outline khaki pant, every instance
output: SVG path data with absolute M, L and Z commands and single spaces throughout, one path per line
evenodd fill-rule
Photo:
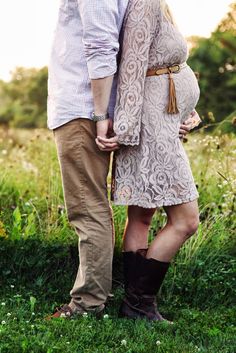
M 69 220 L 76 229 L 79 237 L 79 248 L 80 264 L 75 282 L 70 294 L 72 298 L 71 303 L 72 306 L 80 306 L 86 310 L 91 310 L 105 302 L 111 289 L 112 275 L 113 239 L 112 215 L 107 195 L 107 177 L 109 169 L 110 154 L 99 150 L 95 142 L 96 132 L 95 123 L 87 119 L 78 118 L 54 130 L 54 134 L 56 143 L 62 178 L 65 201 Z

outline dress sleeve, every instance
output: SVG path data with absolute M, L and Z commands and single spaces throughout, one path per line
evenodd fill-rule
M 124 30 L 123 45 L 119 73 L 116 104 L 114 118 L 114 130 L 119 139 L 119 143 L 126 145 L 138 145 L 141 123 L 145 79 L 148 67 L 150 47 L 157 29 L 159 21 L 159 0 L 130 0 L 129 5 L 124 23 Z

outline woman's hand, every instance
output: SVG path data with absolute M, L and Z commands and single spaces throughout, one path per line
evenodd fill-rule
M 118 137 L 116 136 L 108 138 L 105 138 L 98 136 L 97 135 L 96 142 L 98 146 L 101 151 L 105 151 L 109 152 L 118 150 L 120 147 L 118 141 Z
M 185 123 L 181 124 L 179 132 L 179 136 L 181 139 L 185 137 L 192 129 L 200 124 L 202 120 L 200 118 L 196 110 L 195 110 L 191 112 L 189 116 L 184 122 Z
M 96 123 L 97 125 L 97 136 L 96 140 L 95 140 L 98 147 L 101 151 L 110 152 L 114 151 L 119 149 L 118 138 L 114 133 L 113 128 L 113 121 L 114 120 L 110 119 L 109 120 L 101 121 Z

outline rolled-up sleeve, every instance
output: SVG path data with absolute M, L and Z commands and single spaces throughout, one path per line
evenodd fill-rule
M 80 14 L 83 26 L 83 41 L 85 54 L 87 62 L 88 71 L 90 79 L 97 79 L 107 77 L 113 75 L 117 70 L 117 54 L 119 50 L 119 38 L 118 17 L 119 13 L 118 4 L 118 0 L 77 0 Z

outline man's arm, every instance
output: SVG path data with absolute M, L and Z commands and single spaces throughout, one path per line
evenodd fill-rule
M 95 115 L 102 115 L 106 114 L 108 110 L 114 73 L 117 71 L 117 54 L 119 50 L 119 39 L 118 18 L 119 14 L 118 9 L 118 0 L 98 0 L 100 1 L 77 0 L 83 27 L 83 41 L 89 76 L 91 80 L 91 86 L 94 102 L 94 109 Z M 105 138 L 107 135 L 109 121 L 105 120 L 97 123 L 97 133 Z
M 95 80 L 91 80 L 91 86 L 93 95 L 94 107 L 94 113 L 99 116 L 101 115 L 105 115 L 108 111 L 109 104 L 111 91 L 113 80 L 113 76 L 111 76 L 104 78 Z M 105 119 L 107 120 L 99 121 L 96 123 L 97 131 L 97 136 L 106 137 L 107 137 L 109 126 L 109 119 Z

